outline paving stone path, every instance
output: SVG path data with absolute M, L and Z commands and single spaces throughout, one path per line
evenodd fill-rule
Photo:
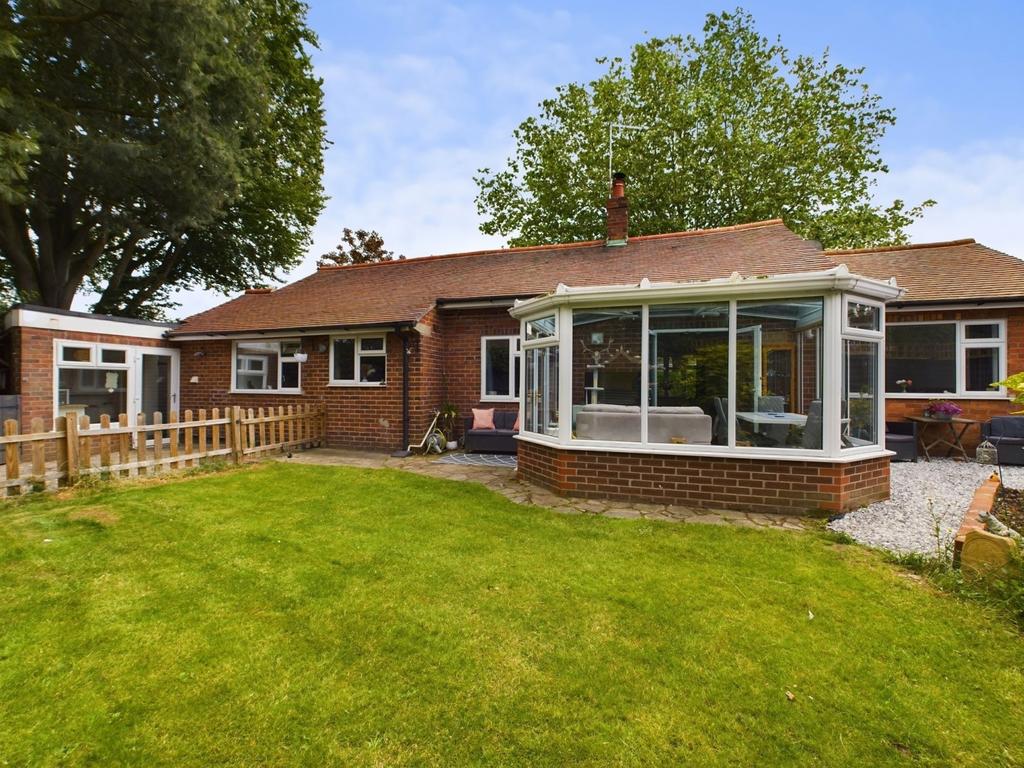
M 543 507 L 567 514 L 588 514 L 631 519 L 639 518 L 665 521 L 798 530 L 805 529 L 804 521 L 798 516 L 776 515 L 725 510 L 692 508 L 687 506 L 578 499 L 559 496 L 547 490 L 518 479 L 514 468 L 475 466 L 439 463 L 435 457 L 417 456 L 397 458 L 384 454 L 321 448 L 296 453 L 290 458 L 282 457 L 278 460 L 295 463 L 350 466 L 368 468 L 391 468 L 427 476 L 482 484 L 516 503 Z

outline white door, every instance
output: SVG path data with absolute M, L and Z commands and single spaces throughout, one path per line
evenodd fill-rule
M 155 349 L 147 349 L 139 348 L 136 360 L 136 403 L 135 412 L 129 417 L 134 421 L 136 413 L 144 413 L 148 423 L 152 423 L 152 414 L 160 411 L 165 422 L 170 412 L 178 410 L 178 390 L 179 354 L 177 350 Z

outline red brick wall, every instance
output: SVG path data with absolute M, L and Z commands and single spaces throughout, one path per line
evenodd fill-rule
M 774 513 L 843 512 L 889 497 L 889 459 L 884 457 L 843 464 L 746 458 L 725 458 L 565 450 L 520 440 L 518 458 L 520 477 L 564 495 L 586 498 L 677 504 L 698 507 Z
M 124 336 L 17 327 L 11 329 L 11 372 L 13 393 L 21 395 L 21 428 L 23 432 L 29 430 L 33 418 L 41 417 L 47 430 L 53 429 L 54 407 L 54 340 L 62 340 L 150 347 L 173 347 L 165 341 Z
M 894 325 L 901 322 L 911 322 L 995 319 L 1005 319 L 1007 331 L 1007 369 L 1009 374 L 1024 371 L 1024 309 L 994 309 L 962 311 L 888 312 L 886 319 L 887 324 Z M 1007 399 L 973 398 L 950 398 L 964 409 L 964 417 L 983 422 L 994 416 L 1006 415 L 1017 408 Z M 932 398 L 926 397 L 914 398 L 886 397 L 886 420 L 900 421 L 911 415 L 921 415 Z M 980 428 L 972 425 L 963 436 L 964 446 L 971 452 L 980 441 Z
M 326 409 L 327 443 L 331 446 L 384 450 L 394 450 L 402 446 L 402 347 L 401 338 L 395 333 L 386 333 L 387 360 L 385 385 L 358 387 L 329 387 L 329 336 L 303 337 L 302 346 L 308 357 L 301 370 L 302 394 L 281 394 L 258 392 L 241 394 L 230 392 L 233 372 L 232 340 L 181 341 L 181 409 L 191 409 L 233 406 L 258 407 L 321 403 Z M 191 381 L 193 376 L 199 377 L 197 383 Z
M 443 349 L 444 397 L 458 407 L 461 417 L 471 416 L 471 408 L 478 407 L 494 408 L 498 410 L 517 411 L 518 403 L 482 403 L 480 399 L 481 353 L 481 336 L 510 336 L 519 334 L 519 321 L 510 316 L 506 307 L 468 310 L 447 310 L 442 312 L 443 341 L 441 345 Z

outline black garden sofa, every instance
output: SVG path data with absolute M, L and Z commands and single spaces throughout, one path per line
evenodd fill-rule
M 464 449 L 468 452 L 499 453 L 517 453 L 517 445 L 514 437 L 518 432 L 513 429 L 517 416 L 516 412 L 508 412 L 495 410 L 494 415 L 495 429 L 473 429 L 473 417 L 467 417 L 464 421 Z
M 998 460 L 999 464 L 1018 465 L 1024 465 L 1024 416 L 999 416 L 990 418 L 990 421 L 981 425 L 982 440 L 987 440 L 996 446 Z

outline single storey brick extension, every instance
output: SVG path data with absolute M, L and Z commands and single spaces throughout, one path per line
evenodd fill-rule
M 56 416 L 151 413 L 238 405 L 254 407 L 317 402 L 325 407 L 328 445 L 390 452 L 420 439 L 440 404 L 450 400 L 464 416 L 476 407 L 518 411 L 522 428 L 517 440 L 522 475 L 559 492 L 591 497 L 652 500 L 731 508 L 788 511 L 797 508 L 842 511 L 888 496 L 888 460 L 883 437 L 885 421 L 920 413 L 931 399 L 955 399 L 970 417 L 982 420 L 1010 411 L 1008 394 L 991 383 L 1024 369 L 1024 262 L 970 240 L 847 251 L 826 251 L 774 220 L 699 231 L 628 237 L 628 202 L 618 178 L 610 197 L 607 239 L 569 244 L 470 252 L 345 267 L 329 266 L 280 289 L 256 289 L 177 324 L 159 324 L 18 305 L 5 316 L 5 392 L 20 396 L 23 430 L 38 416 L 50 425 Z

